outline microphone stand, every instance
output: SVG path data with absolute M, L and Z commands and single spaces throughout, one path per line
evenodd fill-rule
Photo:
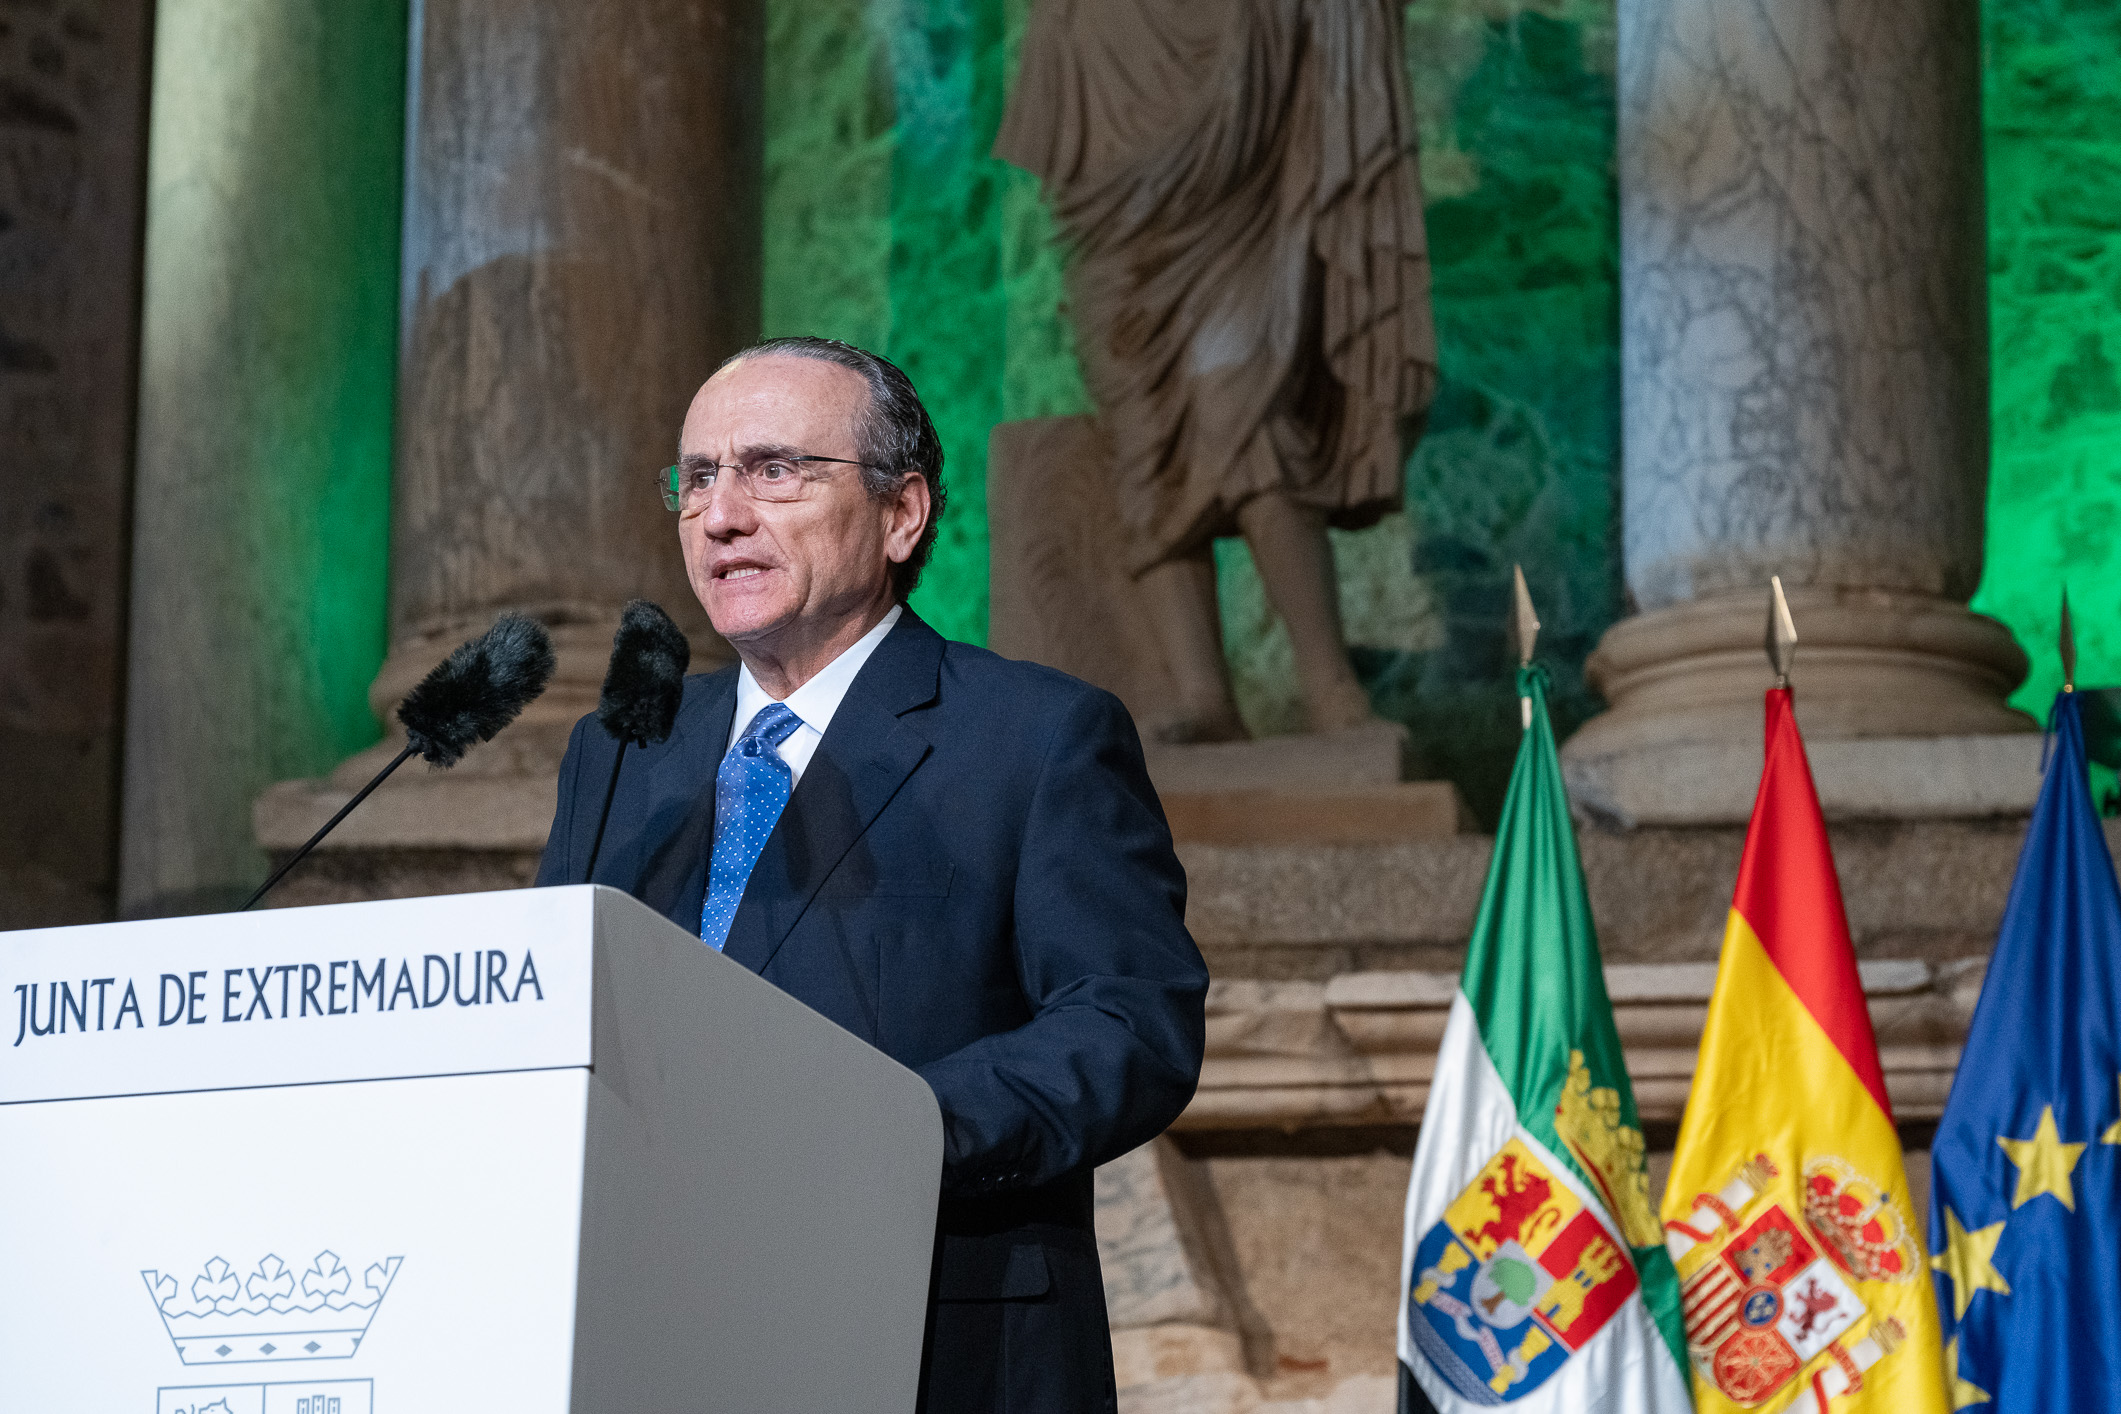
M 402 751 L 358 792 L 287 861 L 262 884 L 237 911 L 247 911 L 313 850 L 329 832 L 333 829 L 398 767 L 415 754 L 416 748 L 409 743 Z
M 622 736 L 619 740 L 587 866 L 584 878 L 585 883 L 593 882 L 593 877 L 610 811 L 612 807 L 629 738 Z

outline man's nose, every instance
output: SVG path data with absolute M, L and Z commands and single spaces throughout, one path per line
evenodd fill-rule
M 756 529 L 756 518 L 750 498 L 737 485 L 734 478 L 725 475 L 716 477 L 714 484 L 704 490 L 704 500 L 698 512 L 702 531 L 711 538 L 724 539 Z

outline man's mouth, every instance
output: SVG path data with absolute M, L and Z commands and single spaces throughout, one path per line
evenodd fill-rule
M 725 581 L 747 578 L 764 572 L 763 567 L 753 566 L 736 566 L 720 572 L 714 578 Z

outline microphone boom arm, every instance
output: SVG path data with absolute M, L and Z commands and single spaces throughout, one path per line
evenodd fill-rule
M 237 911 L 247 911 L 313 850 L 337 825 L 393 772 L 416 752 L 416 747 L 409 743 L 402 751 L 358 792 L 324 825 L 261 885 Z

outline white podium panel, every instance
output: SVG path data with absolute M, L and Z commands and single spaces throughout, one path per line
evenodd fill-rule
M 0 1410 L 131 1410 L 181 1414 L 405 1414 L 415 1410 L 908 1410 L 915 1394 L 941 1150 L 940 1115 L 920 1079 L 620 893 L 580 887 L 0 935 L 0 998 L 15 1005 L 0 1048 Z

